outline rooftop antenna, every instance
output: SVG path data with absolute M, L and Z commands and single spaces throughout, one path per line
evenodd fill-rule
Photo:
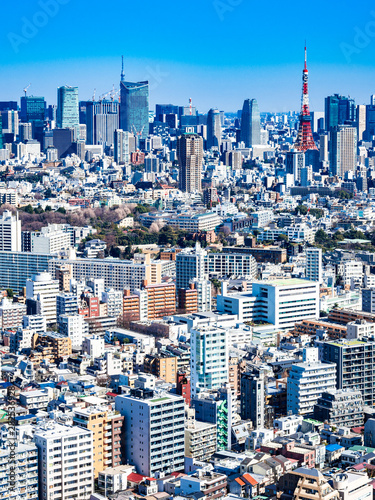
M 125 80 L 124 67 L 124 57 L 122 54 L 122 66 L 121 77 L 121 81 L 124 81 Z

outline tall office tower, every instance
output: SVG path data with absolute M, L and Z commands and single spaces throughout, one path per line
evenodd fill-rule
M 27 279 L 26 284 L 26 299 L 29 299 L 30 307 L 33 309 L 30 314 L 41 314 L 46 317 L 47 324 L 52 324 L 56 323 L 56 296 L 59 292 L 59 283 L 57 280 L 53 280 L 50 274 L 46 272 L 42 272 L 36 275 L 33 275 L 31 279 Z M 35 303 L 34 307 L 31 302 Z M 28 309 L 28 315 L 30 312 Z
M 366 125 L 366 106 L 364 105 L 357 105 L 356 115 L 357 131 L 357 138 L 359 142 L 365 139 L 364 135 L 365 137 Z
M 365 140 L 369 140 L 368 141 L 372 140 L 373 136 L 375 136 L 375 105 L 374 96 L 371 96 L 371 100 L 369 105 L 366 105 L 366 130 L 364 135 Z
M 48 500 L 72 498 L 88 500 L 94 492 L 93 432 L 76 426 L 62 425 L 51 420 L 39 424 L 35 431 L 34 441 L 39 451 L 39 500 Z
M 285 162 L 287 174 L 293 174 L 294 178 L 294 181 L 301 181 L 301 169 L 305 167 L 305 153 L 294 149 L 286 153 L 286 158 Z
M 100 472 L 110 467 L 115 467 L 121 464 L 121 433 L 124 417 L 107 408 L 109 406 L 89 406 L 88 408 L 74 409 L 73 420 L 73 424 L 79 427 L 92 431 L 93 435 L 93 449 L 94 477 L 97 478 Z
M 201 181 L 203 157 L 203 138 L 196 134 L 184 134 L 177 138 L 177 153 L 179 164 L 179 189 L 184 192 L 192 193 L 196 191 L 201 191 Z
M 207 149 L 211 149 L 213 147 L 220 149 L 221 141 L 221 119 L 219 110 L 215 109 L 210 109 L 208 113 L 207 120 Z
M 115 409 L 125 417 L 123 427 L 123 434 L 126 438 L 123 459 L 128 463 L 136 466 L 138 473 L 152 477 L 158 472 L 170 473 L 184 469 L 184 453 L 185 403 L 183 397 L 166 393 L 160 396 L 148 389 L 132 389 L 130 395 L 120 395 L 115 398 Z
M 328 142 L 329 137 L 328 134 L 321 134 L 320 137 L 320 161 L 323 162 L 328 162 L 329 160 L 329 140 Z
M 78 131 L 79 123 L 79 110 L 78 91 L 78 87 L 64 86 L 58 88 L 57 93 L 57 128 L 62 129 L 69 128 Z
M 332 175 L 337 175 L 344 178 L 346 172 L 354 172 L 356 167 L 357 155 L 357 131 L 355 127 L 348 125 L 339 125 L 331 130 L 330 151 L 330 167 Z
M 114 144 L 114 138 L 115 130 L 119 129 L 119 101 L 104 100 L 99 102 L 88 101 L 86 104 L 86 115 L 87 137 L 86 143 L 90 145 L 110 145 Z
M 293 147 L 298 150 L 304 152 L 310 149 L 314 150 L 318 149 L 316 145 L 313 138 L 311 126 L 311 117 L 309 107 L 308 79 L 307 58 L 307 50 L 305 46 L 305 63 L 303 73 L 303 83 L 302 102 L 302 106 L 299 121 L 299 127 L 297 139 Z
M 195 249 L 185 249 L 176 255 L 176 290 L 189 288 L 190 284 L 194 278 L 201 279 L 205 279 L 206 275 L 206 264 L 207 254 L 206 250 L 202 249 L 199 243 L 197 243 Z
M 366 312 L 373 313 L 375 313 L 375 288 L 363 288 L 362 291 L 362 310 Z
M 318 135 L 321 131 L 321 127 L 318 125 L 323 122 L 322 121 L 324 122 L 324 112 L 319 112 L 313 111 L 315 112 L 311 112 L 312 122 L 311 121 L 313 135 L 314 133 L 318 133 Z
M 117 164 L 124 163 L 122 164 L 128 165 L 130 162 L 130 137 L 135 137 L 129 132 L 124 131 L 121 129 L 116 129 L 114 135 L 114 159 Z
M 15 499 L 19 500 L 38 499 L 38 488 L 39 484 L 38 475 L 38 452 L 35 444 L 26 444 L 16 443 L 14 451 L 10 449 L 8 441 L 5 448 L 0 449 L 0 463 L 1 487 L 2 499 L 6 500 Z
M 347 389 L 358 390 L 361 392 L 364 404 L 370 406 L 375 406 L 375 385 L 373 381 L 373 364 L 375 353 L 375 342 L 371 341 L 361 341 L 357 339 L 351 340 L 342 339 L 337 341 L 323 342 L 318 343 L 321 350 L 321 359 L 326 362 L 335 363 L 337 371 L 336 378 L 336 389 Z
M 2 132 L 17 135 L 19 134 L 19 116 L 18 111 L 10 110 L 5 111 L 1 112 L 2 126 Z
M 21 252 L 21 222 L 18 217 L 18 211 L 14 217 L 11 211 L 5 210 L 0 218 L 0 251 L 17 252 Z
M 306 279 L 319 282 L 321 285 L 322 281 L 322 250 L 318 248 L 306 248 Z
M 303 363 L 293 364 L 289 374 L 287 385 L 287 407 L 288 413 L 295 415 L 312 415 L 314 410 L 314 406 L 325 391 L 336 388 L 336 366 L 334 363 L 318 361 L 318 348 L 304 348 Z
M 191 356 L 190 360 L 191 376 L 191 390 L 192 396 L 196 396 L 200 392 L 206 390 L 219 389 L 223 384 L 228 383 L 228 356 L 227 333 L 225 328 L 210 326 L 205 325 L 196 329 L 191 329 Z
M 120 106 L 120 128 L 125 131 L 132 133 L 136 136 L 137 140 L 142 139 L 146 139 L 149 133 L 149 85 L 148 81 L 136 82 L 136 83 L 121 81 L 120 86 L 121 105 Z
M 326 131 L 329 131 L 335 127 L 339 125 L 348 124 L 348 123 L 353 124 L 356 122 L 356 108 L 355 101 L 349 97 L 342 96 L 335 94 L 336 95 L 325 97 L 325 117 Z
M 265 398 L 266 394 L 265 391 L 266 373 L 263 367 L 253 366 L 251 372 L 241 373 L 241 420 L 252 420 L 254 430 L 260 428 L 264 428 L 265 422 Z
M 12 110 L 17 111 L 18 109 L 18 103 L 15 101 L 0 101 L 0 111 Z
M 256 99 L 246 99 L 244 102 L 242 111 L 241 120 L 241 128 L 240 135 L 241 141 L 245 143 L 245 147 L 248 148 L 261 143 L 260 132 L 260 118 L 259 107 Z
M 40 122 L 44 123 L 45 116 L 46 104 L 44 97 L 27 96 L 23 96 L 21 99 L 21 106 L 20 117 L 22 122 L 26 122 L 30 123 L 35 122 Z
M 20 123 L 19 126 L 19 138 L 20 142 L 24 142 L 32 139 L 32 124 L 30 123 Z

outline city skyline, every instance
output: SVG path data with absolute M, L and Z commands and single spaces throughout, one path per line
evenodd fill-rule
M 335 93 L 352 96 L 359 104 L 368 103 L 373 90 L 372 81 L 375 75 L 371 63 L 375 48 L 372 32 L 375 19 L 370 2 L 361 3 L 361 9 L 348 16 L 345 9 L 338 11 L 334 5 L 324 5 L 324 16 L 318 4 L 313 12 L 298 4 L 299 17 L 306 19 L 304 23 L 294 23 L 286 10 L 275 2 L 270 5 L 271 15 L 263 22 L 261 6 L 254 5 L 246 0 L 215 0 L 199 6 L 199 18 L 195 22 L 197 27 L 187 43 L 174 43 L 181 35 L 178 21 L 192 15 L 199 2 L 191 2 L 190 7 L 176 6 L 167 0 L 168 19 L 176 19 L 176 23 L 168 22 L 168 30 L 163 31 L 163 23 L 158 21 L 159 8 L 147 2 L 142 21 L 146 28 L 139 37 L 138 23 L 128 23 L 126 30 L 118 30 L 118 21 L 114 17 L 108 27 L 103 24 L 93 38 L 90 25 L 96 17 L 95 1 L 87 10 L 87 2 L 78 3 L 73 0 L 50 0 L 56 7 L 54 11 L 42 9 L 43 2 L 21 2 L 20 12 L 14 12 L 11 6 L 5 6 L 5 14 L 15 20 L 10 29 L 0 35 L 3 48 L 2 58 L 3 69 L 7 75 L 6 82 L 0 84 L 0 94 L 3 100 L 19 99 L 25 86 L 32 82 L 29 95 L 42 95 L 51 103 L 55 103 L 57 87 L 65 85 L 78 86 L 81 100 L 89 100 L 97 88 L 97 96 L 108 92 L 114 83 L 118 89 L 121 69 L 121 55 L 125 54 L 125 79 L 129 81 L 150 80 L 150 105 L 171 102 L 182 105 L 191 97 L 195 106 L 204 114 L 213 106 L 231 113 L 241 109 L 244 98 L 257 98 L 261 111 L 300 111 L 300 73 L 303 60 L 303 46 L 306 37 L 309 55 L 311 111 L 322 111 L 325 96 Z M 74 42 L 67 40 L 64 29 L 67 25 L 74 34 Z M 135 6 L 126 6 L 126 15 L 130 17 L 137 12 Z M 113 8 L 125 13 L 124 5 L 114 1 Z M 247 28 L 249 17 L 260 21 L 252 23 L 250 34 Z M 320 26 L 322 36 L 316 37 L 316 26 Z M 297 9 L 297 2 L 292 2 L 290 10 Z M 216 36 L 214 51 L 210 37 Z

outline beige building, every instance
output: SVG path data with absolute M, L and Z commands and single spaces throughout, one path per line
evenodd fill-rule
M 187 422 L 185 429 L 185 456 L 200 461 L 208 461 L 216 451 L 217 433 L 216 424 L 197 421 L 192 419 Z

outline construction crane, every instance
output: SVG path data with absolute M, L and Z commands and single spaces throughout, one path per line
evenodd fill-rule
M 92 100 L 94 103 L 96 94 L 96 89 L 95 87 L 93 94 Z
M 27 95 L 27 91 L 31 85 L 31 82 L 28 86 L 23 89 L 24 93 L 25 93 L 25 98 Z

